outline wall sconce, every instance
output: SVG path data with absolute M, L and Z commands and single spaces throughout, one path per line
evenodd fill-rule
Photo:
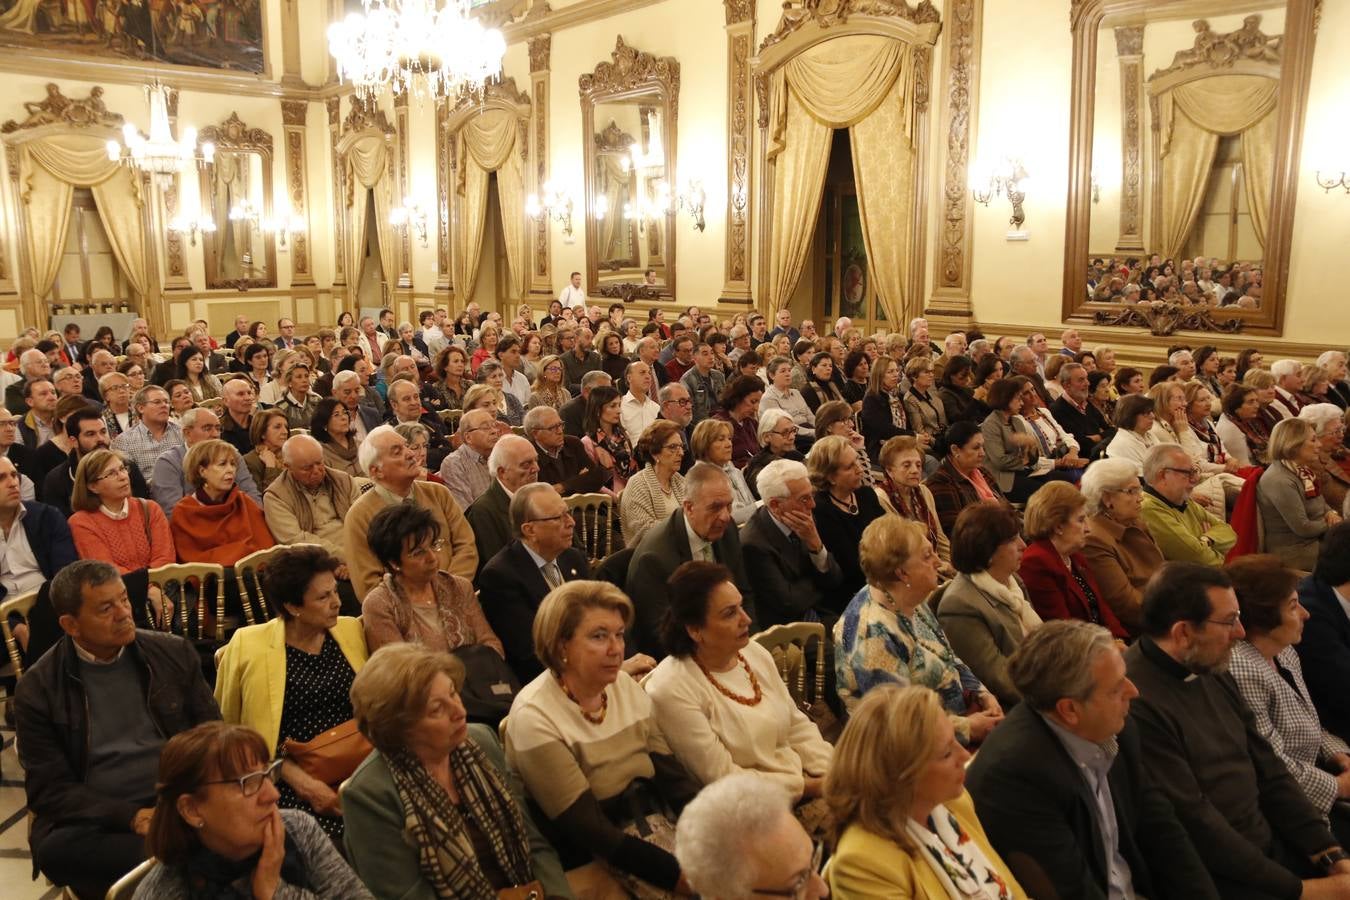
M 543 196 L 531 194 L 527 197 L 525 212 L 530 219 L 536 221 L 543 217 L 560 223 L 565 237 L 569 238 L 573 236 L 572 214 L 573 210 L 573 200 L 568 192 L 558 187 L 552 182 L 547 182 L 543 187 Z M 601 211 L 597 202 L 597 218 L 602 218 L 607 210 Z
M 975 202 L 987 206 L 993 197 L 1006 193 L 1012 207 L 1012 213 L 1009 222 L 1015 229 L 1020 229 L 1026 220 L 1023 205 L 1026 196 L 1023 182 L 1030 179 L 1020 160 L 1014 159 L 1004 159 L 1002 163 L 991 171 L 986 180 L 978 177 L 972 177 L 972 194 Z
M 214 233 L 217 229 L 213 219 L 203 216 L 195 219 L 182 216 L 179 216 L 169 222 L 167 229 L 171 232 L 188 235 L 190 240 L 190 246 L 196 246 L 198 233 Z
M 1326 193 L 1337 187 L 1342 187 L 1350 194 L 1350 179 L 1346 178 L 1347 173 L 1343 171 L 1337 174 L 1334 178 L 1329 176 L 1324 178 L 1320 170 L 1315 172 L 1315 176 L 1316 182 Z
M 1091 183 L 1091 200 L 1094 205 L 1100 203 L 1101 195 L 1101 185 L 1095 172 L 1090 175 Z
M 706 202 L 706 193 L 701 180 L 691 179 L 686 184 L 678 199 L 679 208 L 688 213 L 695 220 L 693 228 L 702 233 L 707 228 L 704 213 Z
M 425 248 L 429 246 L 428 219 L 428 212 L 418 201 L 409 202 L 405 197 L 403 204 L 391 209 L 389 220 L 391 226 L 402 231 L 411 229 L 416 235 L 421 246 Z
M 284 216 L 274 220 L 262 220 L 259 226 L 264 233 L 276 233 L 279 252 L 288 252 L 288 238 L 290 234 L 303 232 L 306 224 L 302 217 Z

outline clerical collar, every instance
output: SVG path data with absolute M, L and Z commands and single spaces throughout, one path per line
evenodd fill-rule
M 1138 642 L 1141 652 L 1151 661 L 1166 673 L 1179 680 L 1187 682 L 1193 681 L 1199 677 L 1196 673 L 1192 672 L 1162 649 L 1153 639 L 1145 635 L 1140 637 Z

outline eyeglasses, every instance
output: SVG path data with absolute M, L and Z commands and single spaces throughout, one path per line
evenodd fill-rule
M 94 481 L 100 481 L 109 478 L 115 477 L 124 474 L 128 471 L 124 465 L 120 465 L 116 467 L 105 471 L 91 480 Z
M 824 844 L 820 842 L 815 842 L 810 867 L 798 877 L 791 888 L 773 889 L 765 889 L 755 888 L 750 892 L 756 895 L 795 898 L 800 898 L 811 879 L 819 870 L 823 856 Z
M 682 454 L 684 451 L 684 447 L 682 443 L 676 442 L 663 446 L 661 449 L 662 452 L 677 452 Z
M 549 522 L 558 521 L 566 519 L 574 519 L 573 514 L 569 511 L 565 511 L 557 515 L 545 517 L 539 517 L 526 520 L 523 524 L 542 522 Z
M 534 431 L 561 432 L 564 430 L 564 426 L 562 422 L 559 422 L 552 425 L 544 426 L 537 426 Z
M 1114 492 L 1134 496 L 1142 495 L 1142 488 L 1138 485 L 1117 491 Z
M 236 779 L 227 779 L 205 782 L 204 785 L 223 784 L 238 784 L 243 797 L 251 797 L 257 794 L 265 781 L 276 783 L 283 760 L 278 758 L 261 771 L 248 774 Z
M 1199 468 L 1188 468 L 1166 467 L 1164 471 L 1169 472 L 1173 472 L 1184 475 L 1189 478 L 1196 478 L 1200 473 Z
M 1241 622 L 1240 613 L 1236 613 L 1229 619 L 1222 620 L 1206 619 L 1204 621 L 1225 627 L 1231 631 L 1239 626 Z
M 795 427 L 790 429 L 777 429 L 770 432 L 771 433 L 782 438 L 787 438 L 791 437 L 795 438 L 796 434 L 796 430 Z
M 417 557 L 441 553 L 447 547 L 447 541 L 443 539 L 439 539 L 429 544 L 406 551 L 409 556 Z
M 689 397 L 680 399 L 665 401 L 668 403 L 673 403 L 682 407 L 688 407 L 692 406 L 692 401 Z

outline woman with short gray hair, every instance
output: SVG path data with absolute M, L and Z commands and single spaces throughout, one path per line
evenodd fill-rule
M 1320 539 L 1327 529 L 1341 521 L 1340 514 L 1328 506 L 1314 469 L 1318 462 L 1320 450 L 1312 423 L 1305 419 L 1292 418 L 1279 421 L 1272 431 L 1269 449 L 1271 464 L 1258 480 L 1257 501 L 1265 533 L 1265 551 L 1282 557 L 1290 567 L 1307 572 L 1316 566 Z
M 1318 459 L 1314 469 L 1321 489 L 1329 507 L 1337 510 L 1342 509 L 1350 493 L 1350 454 L 1344 446 L 1345 428 L 1343 409 L 1330 402 L 1320 402 L 1305 406 L 1297 417 L 1313 424 L 1318 453 Z
M 1165 562 L 1162 553 L 1142 518 L 1142 489 L 1136 464 L 1131 460 L 1109 458 L 1092 462 L 1079 485 L 1087 504 L 1088 532 L 1083 553 L 1097 582 L 1101 600 L 1107 604 L 1123 626 L 1133 635 L 1139 631 L 1143 589 L 1149 578 Z

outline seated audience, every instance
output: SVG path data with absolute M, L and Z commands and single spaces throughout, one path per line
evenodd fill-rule
M 760 474 L 762 505 L 744 526 L 740 534 L 745 569 L 750 582 L 757 587 L 759 626 L 763 628 L 800 621 L 822 621 L 830 628 L 842 609 L 840 601 L 844 573 L 823 542 L 812 513 L 816 501 L 807 468 L 800 462 L 784 458 L 770 463 Z
M 1143 474 L 1143 462 L 1150 449 L 1160 443 L 1153 431 L 1156 418 L 1156 401 L 1148 394 L 1122 396 L 1117 405 L 1114 423 L 1116 430 L 1114 436 L 1103 452 L 1106 457 L 1134 462 L 1138 468 L 1139 473 Z M 1173 383 L 1166 382 L 1154 387 L 1155 391 L 1168 392 Z
M 738 470 L 743 469 L 759 450 L 758 431 L 758 409 L 763 390 L 763 382 L 753 376 L 743 375 L 730 380 L 719 398 L 719 407 L 713 414 L 713 418 L 729 425 L 731 429 L 728 461 L 713 463 L 721 466 L 732 465 Z M 738 497 L 737 505 L 744 511 L 744 500 L 754 500 L 743 483 L 737 491 Z M 694 454 L 696 460 L 702 458 L 696 450 Z
M 1260 733 L 1298 783 L 1306 798 L 1320 811 L 1343 846 L 1350 838 L 1350 813 L 1340 801 L 1350 798 L 1350 745 L 1323 728 L 1304 681 L 1298 655 L 1294 648 L 1300 641 L 1308 612 L 1301 606 L 1296 589 L 1300 576 L 1275 555 L 1259 554 L 1240 557 L 1225 568 L 1237 598 L 1245 637 L 1233 644 L 1230 671 Z
M 877 460 L 882 445 L 890 438 L 901 435 L 915 436 L 925 453 L 932 445 L 932 438 L 927 435 L 917 435 L 909 420 L 901 390 L 901 365 L 892 358 L 883 356 L 877 358 L 858 417 L 868 459 Z
M 823 778 L 829 767 L 833 749 L 791 697 L 770 652 L 750 638 L 750 621 L 728 569 L 715 563 L 692 561 L 679 566 L 670 578 L 670 608 L 662 627 L 662 642 L 668 654 L 644 681 L 658 723 L 677 759 L 689 773 L 706 785 L 736 772 L 752 771 L 782 786 L 795 803 L 808 803 L 820 797 Z M 815 809 L 799 813 L 813 831 L 825 821 L 823 804 L 815 804 Z
M 978 744 L 1003 717 L 997 700 L 956 655 L 926 601 L 937 586 L 936 555 L 918 523 L 886 515 L 869 525 L 861 540 L 861 559 L 868 582 L 852 599 L 833 629 L 838 693 L 850 714 L 869 691 L 882 684 L 920 685 L 936 691 L 953 719 L 962 744 Z
M 784 410 L 771 408 L 761 412 L 757 432 L 761 449 L 747 464 L 743 472 L 748 487 L 756 499 L 762 498 L 756 482 L 760 472 L 771 463 L 780 459 L 803 462 L 806 457 L 796 448 L 798 433 L 796 426 L 792 424 L 792 417 Z M 814 430 L 810 438 L 814 441 Z
M 27 806 L 33 817 L 28 833 L 35 869 L 83 897 L 103 896 L 110 885 L 144 860 L 155 800 L 157 767 L 166 739 L 220 715 L 202 674 L 200 658 L 190 643 L 173 635 L 136 630 L 126 589 L 115 567 L 100 560 L 71 560 L 50 581 L 50 603 L 65 636 L 20 678 L 14 702 L 16 745 L 23 772 Z M 9 463 L 0 460 L 0 482 Z
M 265 741 L 256 731 L 239 725 L 208 722 L 169 739 L 158 762 L 159 786 L 145 849 L 157 862 L 136 889 L 136 900 L 185 897 L 311 897 L 321 900 L 369 900 L 373 896 L 344 860 L 331 840 L 310 815 L 295 809 L 279 810 L 275 779 L 282 760 L 271 761 Z
M 1151 575 L 1161 567 L 1164 561 L 1163 555 L 1142 517 L 1143 491 L 1134 463 L 1124 460 L 1101 459 L 1088 466 L 1080 485 L 1088 516 L 1086 541 L 1082 552 L 1100 590 L 1099 595 L 1125 629 L 1132 635 L 1137 635 L 1140 625 L 1140 607 L 1143 589 Z
M 734 571 L 736 584 L 753 619 L 753 592 L 744 565 L 738 530 L 731 522 L 732 495 L 729 482 L 721 470 L 708 463 L 699 463 L 692 468 L 685 480 L 685 495 L 680 507 L 664 520 L 654 524 L 634 549 L 626 574 L 626 593 L 636 601 L 631 641 L 637 651 L 654 656 L 662 655 L 659 630 L 669 604 L 668 578 L 681 563 L 693 560 L 719 562 Z
M 999 487 L 998 479 L 985 466 L 985 438 L 980 424 L 965 420 L 954 422 L 948 429 L 947 456 L 925 482 L 933 498 L 941 530 L 949 535 L 961 510 L 971 504 L 986 500 L 994 500 L 1006 505 L 1007 501 Z
M 1350 693 L 1344 689 L 1350 681 L 1350 601 L 1350 523 L 1343 522 L 1329 529 L 1323 539 L 1322 550 L 1312 574 L 1302 580 L 1298 587 L 1300 602 L 1310 616 L 1304 624 L 1302 639 L 1296 646 L 1309 692 L 1324 726 L 1343 740 L 1350 739 Z
M 1315 436 L 1314 426 L 1307 420 L 1293 417 L 1279 421 L 1272 432 L 1269 448 L 1270 464 L 1260 477 L 1257 489 L 1257 502 L 1264 533 L 1264 551 L 1280 556 L 1290 567 L 1307 572 L 1316 566 L 1320 539 L 1327 529 L 1342 521 L 1339 511 L 1329 508 L 1313 468 L 1318 465 L 1320 448 Z
M 950 542 L 940 523 L 932 493 L 922 482 L 924 463 L 924 456 L 916 437 L 903 435 L 889 439 L 882 447 L 878 458 L 883 474 L 875 489 L 883 510 L 920 523 L 928 530 L 928 539 L 937 552 L 940 560 L 940 573 L 944 578 L 952 575 Z
M 834 378 L 834 362 L 830 353 L 821 351 L 811 356 L 804 370 L 804 380 L 800 391 L 808 406 L 814 412 L 818 412 L 821 406 L 830 402 L 846 402 L 840 388 Z
M 1043 621 L 1028 596 L 1027 587 L 1017 575 L 1025 547 L 1017 514 L 1006 506 L 983 500 L 966 508 L 958 517 L 953 533 L 953 564 L 958 575 L 942 589 L 936 607 L 937 617 L 956 655 L 1004 706 L 1010 707 L 1020 699 L 1008 673 L 1008 658 Z
M 494 358 L 486 361 L 480 368 L 479 377 L 482 384 L 495 390 L 493 412 L 509 426 L 519 426 L 523 422 L 524 406 L 515 394 L 505 390 L 505 370 L 501 363 Z
M 375 749 L 344 786 L 345 847 L 355 869 L 381 900 L 416 896 L 491 897 L 538 880 L 549 897 L 572 895 L 556 854 L 535 828 L 518 779 L 507 770 L 501 746 L 492 730 L 481 724 L 466 724 L 466 712 L 459 693 L 465 679 L 465 668 L 452 657 L 412 644 L 395 644 L 374 654 L 352 685 L 351 701 L 357 725 Z
M 1142 637 L 1124 653 L 1129 678 L 1141 692 L 1131 705 L 1130 716 L 1137 726 L 1151 775 L 1170 800 L 1222 897 L 1293 897 L 1342 896 L 1350 887 L 1350 862 L 1317 810 L 1259 732 L 1251 715 L 1225 675 L 1233 643 L 1245 637 L 1238 604 L 1229 579 L 1221 569 L 1192 562 L 1170 562 L 1149 583 L 1144 595 Z
M 527 410 L 541 406 L 546 406 L 556 410 L 561 408 L 571 400 L 571 394 L 563 383 L 564 369 L 561 358 L 555 355 L 549 355 L 540 360 L 535 378 L 526 404 Z
M 361 476 L 365 474 L 360 468 L 358 460 L 359 444 L 349 411 L 341 402 L 329 397 L 318 404 L 310 425 L 310 436 L 321 445 L 323 465 L 349 476 Z
M 640 435 L 636 449 L 637 458 L 644 462 L 644 467 L 629 480 L 619 499 L 619 518 L 625 546 L 636 547 L 651 526 L 665 520 L 681 505 L 685 497 L 685 483 L 680 471 L 685 449 L 679 426 L 665 419 L 657 419 Z M 724 423 L 713 422 L 706 427 L 715 429 L 725 428 Z M 701 422 L 695 431 L 705 427 Z
M 733 496 L 732 517 L 737 526 L 743 525 L 753 514 L 758 505 L 757 500 L 750 490 L 740 468 L 735 464 L 734 457 L 737 450 L 735 443 L 740 436 L 739 426 L 720 418 L 714 418 L 697 423 L 690 438 L 690 448 L 696 462 L 707 462 L 721 469 L 727 477 L 732 487 Z M 758 438 L 756 429 L 756 446 L 758 446 Z
M 243 461 L 258 490 L 264 492 L 274 479 L 282 473 L 283 469 L 279 453 L 290 432 L 286 414 L 277 409 L 259 411 L 253 415 L 250 429 L 251 451 L 244 455 Z
M 1216 433 L 1233 458 L 1242 466 L 1264 465 L 1268 459 L 1267 452 L 1270 435 L 1270 427 L 1260 415 L 1261 405 L 1258 390 L 1247 385 L 1233 384 L 1226 389 L 1222 398 L 1222 413 L 1215 427 Z
M 1162 900 L 1218 900 L 1219 894 L 1167 798 L 1154 786 L 1151 764 L 1142 751 L 1138 725 L 1126 716 L 1137 691 L 1128 678 L 1120 650 L 1104 628 L 1073 619 L 1048 622 L 1027 638 L 1010 659 L 1009 676 L 1022 701 L 986 741 L 968 768 L 969 789 L 992 844 L 1023 882 L 1042 897 L 1147 897 Z
M 73 445 L 66 460 L 48 473 L 42 485 L 41 497 L 43 502 L 56 508 L 64 516 L 69 517 L 72 512 L 71 500 L 76 472 L 80 461 L 85 455 L 98 449 L 108 449 L 111 443 L 106 422 L 95 407 L 86 407 L 71 414 L 66 420 L 65 427 Z M 136 465 L 129 463 L 128 469 L 131 495 L 143 499 L 151 497 L 149 487 Z
M 243 454 L 247 454 L 253 449 L 254 443 L 251 436 L 251 427 L 256 410 L 256 398 L 252 382 L 248 378 L 235 376 L 224 383 L 223 390 L 223 402 L 219 412 L 222 429 L 220 436 Z
M 380 581 L 384 566 L 372 550 L 367 536 L 372 519 L 381 511 L 398 504 L 408 504 L 430 512 L 438 527 L 437 533 L 428 543 L 434 554 L 435 568 L 464 579 L 472 578 L 478 567 L 473 534 L 460 508 L 446 486 L 419 479 L 419 472 L 405 439 L 389 426 L 383 424 L 371 431 L 362 445 L 359 458 L 362 469 L 368 472 L 374 486 L 353 503 L 344 523 L 344 559 L 348 566 L 355 595 L 363 599 Z
M 944 445 L 946 428 L 950 422 L 942 400 L 934 388 L 936 377 L 933 362 L 925 357 L 914 357 L 905 366 L 905 374 L 910 386 L 903 399 L 907 420 L 926 450 L 936 450 Z M 926 442 L 921 441 L 924 436 L 930 439 Z
M 981 401 L 974 396 L 973 388 L 975 383 L 975 364 L 970 357 L 963 355 L 949 357 L 942 371 L 938 392 L 949 424 L 961 421 L 981 422 L 988 415 L 988 410 Z
M 1100 589 L 1083 553 L 1088 535 L 1086 501 L 1081 492 L 1072 485 L 1057 483 L 1047 485 L 1032 495 L 1025 510 L 1025 532 L 1030 541 L 1022 557 L 1019 571 L 1038 614 L 1044 619 L 1078 618 L 1104 627 L 1121 640 L 1129 635 L 1108 604 L 1103 603 Z
M 259 505 L 235 484 L 238 450 L 220 439 L 208 439 L 194 445 L 183 461 L 184 474 L 193 492 L 178 502 L 170 525 L 179 562 L 205 562 L 231 566 L 246 555 L 273 546 L 275 542 Z
M 1017 375 L 1002 379 L 994 384 L 989 393 L 990 414 L 981 425 L 984 442 L 985 460 L 997 479 L 998 488 L 1013 502 L 1023 502 L 1038 488 L 1050 479 L 1073 478 L 1058 470 L 1054 459 L 1041 454 L 1041 446 L 1030 424 L 1021 413 L 1030 398 L 1022 389 L 1034 385 L 1024 376 Z
M 841 736 L 824 790 L 833 820 L 835 850 L 827 874 L 832 894 L 842 898 L 952 898 L 975 897 L 1022 900 L 1028 896 L 989 842 L 964 784 L 969 753 L 958 741 L 953 724 L 939 697 L 926 688 L 885 686 L 863 700 Z
M 302 358 L 291 363 L 285 377 L 286 390 L 275 402 L 273 408 L 283 414 L 289 428 L 308 428 L 317 405 L 322 399 L 319 395 L 311 390 L 311 368 Z
M 266 623 L 239 628 L 221 653 L 214 693 L 225 722 L 246 726 L 261 735 L 270 758 L 282 757 L 279 807 L 311 813 L 330 837 L 340 840 L 343 828 L 337 784 L 351 775 L 369 748 L 350 739 L 309 749 L 309 742 L 350 722 L 353 716 L 349 693 L 354 676 L 366 662 L 367 650 L 360 620 L 341 616 L 336 574 L 341 561 L 321 547 L 307 546 L 283 548 L 259 575 L 273 618 Z M 311 762 L 317 755 L 336 779 L 330 784 L 310 773 Z
M 672 852 L 674 824 L 682 807 L 697 793 L 697 781 L 678 763 L 657 723 L 650 698 L 622 668 L 624 633 L 633 622 L 633 605 L 620 589 L 603 582 L 579 581 L 556 588 L 545 597 L 532 626 L 536 655 L 548 668 L 520 691 L 512 705 L 506 732 L 506 756 L 545 818 L 547 831 L 566 868 L 598 859 L 608 864 L 629 890 L 690 892 Z M 642 817 L 641 830 L 634 827 L 634 816 Z
M 103 414 L 111 435 L 115 437 L 134 425 L 137 419 L 131 403 L 133 390 L 130 380 L 126 375 L 119 372 L 103 376 L 100 380 L 99 389 L 103 404 Z
M 583 493 L 597 493 L 612 480 L 612 473 L 596 464 L 586 452 L 581 440 L 566 433 L 560 414 L 550 406 L 534 407 L 525 414 L 524 423 L 525 436 L 533 442 L 537 451 L 540 481 L 551 485 L 562 497 Z
M 1081 364 L 1067 363 L 1059 370 L 1058 381 L 1064 393 L 1048 408 L 1049 413 L 1074 439 L 1082 456 L 1089 457 L 1094 447 L 1113 438 L 1113 427 L 1098 407 L 1091 402 L 1091 389 L 1089 373 Z
M 822 844 L 814 842 L 794 816 L 786 794 L 771 781 L 746 773 L 729 775 L 704 788 L 692 802 L 688 803 L 679 819 L 674 852 L 692 891 L 708 900 L 751 900 L 766 895 L 818 900 L 829 895 L 826 884 L 818 872 Z
M 1153 447 L 1145 457 L 1143 468 L 1144 490 L 1141 513 L 1144 525 L 1155 540 L 1165 559 L 1191 561 L 1215 566 L 1222 565 L 1228 552 L 1237 542 L 1237 534 L 1222 518 L 1206 510 L 1190 498 L 1191 489 L 1198 475 L 1188 454 L 1177 444 L 1161 444 Z
M 812 485 L 816 492 L 813 514 L 816 526 L 830 553 L 837 561 L 843 574 L 841 593 L 851 596 L 864 582 L 864 574 L 859 561 L 859 542 L 866 527 L 884 514 L 875 490 L 865 486 L 862 479 L 863 463 L 858 452 L 842 437 L 830 436 L 816 440 L 806 462 Z
M 1316 463 L 1310 467 L 1317 477 L 1319 487 L 1327 504 L 1332 510 L 1341 511 L 1350 492 L 1350 452 L 1344 444 L 1346 432 L 1343 410 L 1331 402 L 1321 402 L 1306 405 L 1299 413 L 1299 418 L 1309 422 L 1313 426 L 1318 455 Z
M 48 474 L 67 460 L 75 444 L 67 429 L 67 423 L 70 417 L 77 412 L 90 408 L 92 405 L 88 399 L 80 395 L 75 395 L 58 400 L 52 424 L 52 433 L 49 439 L 35 448 L 28 458 L 27 474 L 38 485 L 43 485 Z
M 189 479 L 185 461 L 190 450 L 206 440 L 219 440 L 220 430 L 219 419 L 210 409 L 194 408 L 183 415 L 181 435 L 185 443 L 166 449 L 154 463 L 153 476 L 150 480 L 153 498 L 171 521 L 182 499 L 192 492 L 193 486 Z M 261 503 L 261 495 L 250 471 L 239 452 L 230 445 L 234 453 L 235 482 L 241 492 L 257 503 Z
M 451 450 L 442 420 L 434 413 L 423 412 L 419 390 L 414 379 L 400 377 L 390 385 L 388 392 L 389 410 L 389 423 L 397 428 L 406 425 L 417 425 L 426 430 L 426 463 L 432 471 L 438 471 Z M 519 420 L 512 424 L 520 424 Z
M 606 492 L 617 494 L 622 492 L 628 479 L 637 474 L 639 469 L 631 438 L 621 425 L 621 398 L 617 390 L 612 387 L 601 385 L 590 389 L 585 412 L 583 446 L 595 464 L 613 473 L 613 479 L 605 488 Z
M 814 438 L 815 414 L 799 390 L 792 386 L 792 362 L 786 355 L 772 358 L 766 365 L 765 372 L 768 382 L 760 402 L 759 414 L 761 422 L 765 411 L 776 410 L 785 413 L 792 421 L 799 436 L 809 439 Z
M 334 377 L 332 399 L 338 400 L 347 410 L 350 428 L 354 430 L 354 439 L 358 446 L 367 434 L 381 423 L 383 418 L 380 407 L 375 406 L 373 401 L 379 400 L 379 395 L 374 390 L 363 387 L 362 376 L 355 371 L 338 371 Z M 317 405 L 315 409 L 316 415 L 318 411 Z
M 502 432 L 497 428 L 494 414 L 487 410 L 469 409 L 460 418 L 457 432 L 461 442 L 458 448 L 446 456 L 438 468 L 441 479 L 461 508 L 467 509 L 491 484 L 493 478 L 486 462 Z
M 492 484 L 464 511 L 465 520 L 473 531 L 479 568 L 513 540 L 508 507 L 511 499 L 520 487 L 537 481 L 538 475 L 537 451 L 529 441 L 515 434 L 506 434 L 498 440 L 489 457 L 488 467 L 493 476 Z
M 863 482 L 866 487 L 871 488 L 875 486 L 875 477 L 873 471 L 873 461 L 866 450 L 866 439 L 855 427 L 855 415 L 851 407 L 844 401 L 833 401 L 822 405 L 816 411 L 816 439 L 831 436 L 843 437 L 858 455 Z

